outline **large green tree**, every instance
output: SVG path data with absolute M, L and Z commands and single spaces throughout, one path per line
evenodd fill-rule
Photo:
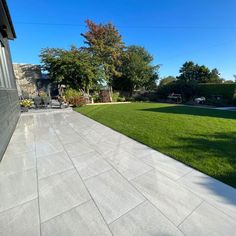
M 51 80 L 60 84 L 64 84 L 72 88 L 83 90 L 83 91 L 88 93 L 90 89 L 98 83 L 101 76 L 101 71 L 98 60 L 90 53 L 82 49 L 79 49 L 73 46 L 69 50 L 65 50 L 56 48 L 46 48 L 42 50 L 40 55 L 42 64 L 43 64 L 43 69 L 48 72 L 49 77 Z
M 152 89 L 156 87 L 156 82 L 158 78 L 158 72 L 159 65 L 153 66 L 153 57 L 143 47 L 137 46 L 129 46 L 123 53 L 122 60 L 122 64 L 118 67 L 118 71 L 121 73 L 122 77 L 114 77 L 113 84 L 114 88 L 119 90 L 128 91 L 132 96 L 133 91 L 141 88 L 148 89 Z
M 163 86 L 173 82 L 176 81 L 176 77 L 172 76 L 168 76 L 163 78 L 160 80 L 159 86 Z
M 184 63 L 180 69 L 180 75 L 176 78 L 185 82 L 194 81 L 195 81 L 199 83 L 220 83 L 223 81 L 221 80 L 219 71 L 215 68 L 216 69 L 211 70 L 207 67 L 204 65 L 198 65 L 191 61 L 188 61 Z
M 84 37 L 84 41 L 87 46 L 86 49 L 88 51 L 94 56 L 99 59 L 100 65 L 104 73 L 103 76 L 104 80 L 110 85 L 112 84 L 112 80 L 114 76 L 121 76 L 121 73 L 116 68 L 122 63 L 121 58 L 122 52 L 124 48 L 124 44 L 121 36 L 118 31 L 112 23 L 104 24 L 96 24 L 90 20 L 87 20 L 86 22 L 88 30 L 85 34 L 80 34 Z

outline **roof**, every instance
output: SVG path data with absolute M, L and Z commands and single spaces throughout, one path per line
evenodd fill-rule
M 0 0 L 0 25 L 1 27 L 4 26 L 6 27 L 7 37 L 8 39 L 12 39 L 16 38 L 16 35 L 12 21 L 9 10 L 6 0 Z

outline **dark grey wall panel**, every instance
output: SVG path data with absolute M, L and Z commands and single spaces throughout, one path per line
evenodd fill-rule
M 20 113 L 18 95 L 17 90 L 13 89 L 1 89 L 0 87 L 0 162 L 2 158 L 8 144 L 13 133 L 19 117 Z

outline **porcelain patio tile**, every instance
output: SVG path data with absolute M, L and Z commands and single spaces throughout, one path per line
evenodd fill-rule
M 45 156 L 38 158 L 37 163 L 38 177 L 39 179 L 58 173 L 74 168 L 74 167 L 66 152 L 62 151 L 63 152 L 58 152 Z
M 119 217 L 127 212 L 139 204 L 144 201 L 143 196 L 132 186 L 121 176 L 114 170 L 110 170 L 98 176 L 92 177 L 85 181 L 85 183 L 93 198 L 108 224 L 115 220 Z
M 235 234 L 236 226 L 236 220 L 229 217 L 214 207 L 204 202 L 204 203 L 191 214 L 179 227 L 184 233 L 186 235 L 193 236 L 197 236 L 201 235 L 210 236 L 208 235 L 223 236 L 233 235 Z
M 36 198 L 37 196 L 37 188 L 36 171 L 35 169 L 31 169 L 26 171 L 15 173 L 14 174 L 1 176 L 0 181 L 0 197 L 1 195 L 0 204 L 0 212 L 16 206 L 23 203 L 31 200 Z
M 165 235 L 183 235 L 180 230 L 176 227 L 156 209 L 153 205 L 146 201 L 129 212 L 111 224 L 110 223 L 110 227 L 114 235 L 115 236 L 144 236 Z
M 165 215 L 177 226 L 203 201 L 201 199 L 191 192 L 184 188 L 182 186 L 166 177 L 156 171 L 151 171 L 131 181 L 145 197 L 150 201 Z
M 42 236 L 62 236 L 66 235 L 75 236 L 98 236 L 102 235 L 107 236 L 112 236 L 108 228 L 98 210 L 92 201 L 89 201 L 52 219 L 42 224 Z
M 121 152 L 116 155 L 111 156 L 106 158 L 113 167 L 115 168 L 123 175 L 129 180 L 130 180 L 149 171 L 153 169 L 153 168 L 140 161 L 135 159 L 132 155 L 126 152 Z
M 39 219 L 38 200 L 36 199 L 6 211 L 0 213 L 0 235 L 5 236 L 39 236 L 40 234 L 40 223 Z
M 39 180 L 39 197 L 41 218 L 42 222 L 43 222 L 64 212 L 69 210 L 74 207 L 84 202 L 89 201 L 90 197 L 81 180 L 76 170 L 70 170 L 65 172 L 58 174 Z
M 94 176 L 109 170 L 112 169 L 112 166 L 110 165 L 103 159 L 97 155 L 96 154 L 94 155 L 87 156 L 87 154 L 83 155 L 85 156 L 80 156 L 77 158 L 72 158 L 72 160 L 74 164 L 79 172 L 82 178 L 82 179 L 86 179 L 90 177 Z

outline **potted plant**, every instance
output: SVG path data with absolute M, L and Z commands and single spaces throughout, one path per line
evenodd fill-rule
M 24 99 L 20 101 L 20 104 L 22 112 L 28 112 L 29 107 L 31 107 L 33 103 L 31 99 Z

